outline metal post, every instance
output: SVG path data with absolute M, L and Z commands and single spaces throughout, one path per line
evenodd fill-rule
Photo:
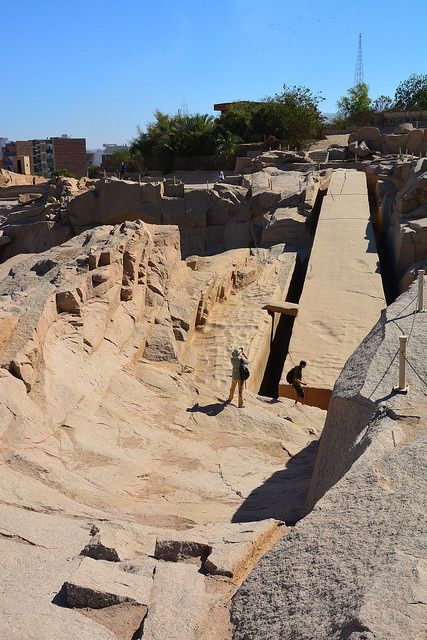
M 426 310 L 424 304 L 424 281 L 425 271 L 424 269 L 420 269 L 419 271 L 418 269 L 418 305 L 417 312 L 425 312 Z
M 206 184 L 207 184 L 207 191 L 209 191 L 209 185 L 208 180 Z
M 139 186 L 141 186 L 141 175 L 139 172 L 138 177 Z
M 396 393 L 407 393 L 408 389 L 406 382 L 406 349 L 408 336 L 402 335 L 398 337 L 400 342 L 399 353 L 399 382 L 398 386 L 393 389 Z

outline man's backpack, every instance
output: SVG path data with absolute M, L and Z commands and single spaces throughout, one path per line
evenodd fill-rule
M 249 377 L 250 376 L 250 372 L 248 367 L 241 359 L 240 362 L 239 368 L 240 378 L 242 382 L 246 381 Z
M 286 380 L 288 384 L 293 384 L 294 379 L 294 375 L 296 367 L 293 367 L 291 370 L 290 369 L 286 375 Z

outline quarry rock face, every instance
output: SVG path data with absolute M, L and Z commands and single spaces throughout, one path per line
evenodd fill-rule
M 5 639 L 106 640 L 224 640 L 232 637 L 229 604 L 237 589 L 232 615 L 236 639 L 400 638 L 399 627 L 418 640 L 424 599 L 421 517 L 418 501 L 423 483 L 419 435 L 424 416 L 421 379 L 425 379 L 422 331 L 425 315 L 411 316 L 416 285 L 391 308 L 346 366 L 335 388 L 314 476 L 311 480 L 326 412 L 316 406 L 295 406 L 293 399 L 257 395 L 281 365 L 273 362 L 276 347 L 285 358 L 287 323 L 297 323 L 305 311 L 298 301 L 324 198 L 353 197 L 341 180 L 336 188 L 334 160 L 321 170 L 304 152 L 282 151 L 244 159 L 245 174 L 218 185 L 185 184 L 175 179 L 141 181 L 52 179 L 36 181 L 0 174 L 0 549 L 1 553 L 0 637 Z M 374 205 L 362 226 L 345 219 L 340 244 L 360 242 L 362 258 L 350 260 L 349 277 L 359 269 L 367 277 L 362 290 L 352 288 L 354 296 L 377 296 L 362 318 L 367 330 L 377 319 L 379 273 L 372 229 L 388 252 L 403 287 L 409 286 L 423 262 L 424 162 L 378 154 L 374 132 L 364 132 L 362 140 L 374 154 L 355 163 L 365 173 Z M 227 401 L 231 374 L 230 351 L 242 345 L 249 358 L 251 374 L 244 390 L 244 408 Z M 396 340 L 400 330 L 409 333 L 408 370 L 413 395 L 392 397 L 389 390 L 396 377 Z M 360 303 L 343 323 L 345 336 L 360 318 Z M 333 242 L 337 224 L 332 215 L 324 243 Z M 320 274 L 307 270 L 306 285 Z M 324 377 L 326 364 L 319 363 L 319 375 Z M 336 150 L 348 157 L 347 146 Z M 334 380 L 345 360 L 335 367 Z
M 425 634 L 426 606 L 426 558 L 424 506 L 420 498 L 426 491 L 426 440 L 427 396 L 425 381 L 427 373 L 425 356 L 426 314 L 415 314 L 416 285 L 388 308 L 379 322 L 349 360 L 336 383 L 319 449 L 306 507 L 310 513 L 265 555 L 235 596 L 232 609 L 233 638 L 237 640 L 318 639 L 422 638 Z M 403 332 L 410 335 L 407 354 L 409 391 L 407 395 L 392 394 L 398 379 L 398 335 Z
M 263 308 L 267 297 L 277 299 L 286 289 L 296 254 L 271 256 L 268 248 L 252 255 L 248 247 L 213 256 L 181 259 L 179 230 L 175 225 L 150 226 L 138 220 L 117 226 L 96 226 L 43 253 L 14 256 L 1 265 L 0 298 L 0 434 L 3 450 L 0 466 L 0 544 L 2 552 L 2 578 L 7 587 L 1 596 L 0 636 L 13 640 L 25 637 L 67 639 L 72 635 L 86 640 L 114 638 L 126 628 L 131 638 L 144 623 L 144 637 L 199 639 L 212 625 L 212 611 L 225 611 L 232 585 L 242 580 L 264 550 L 287 530 L 281 523 L 294 520 L 301 511 L 315 455 L 314 439 L 320 434 L 325 413 L 315 408 L 295 409 L 290 401 L 272 403 L 245 391 L 245 409 L 224 402 L 230 382 L 230 349 L 243 340 L 252 361 L 262 372 L 271 334 L 271 318 Z M 218 320 L 228 316 L 235 321 L 224 324 L 229 330 L 211 350 L 211 336 L 219 334 Z M 195 543 L 203 549 L 187 563 L 187 549 Z M 308 449 L 294 474 L 294 456 Z M 181 549 L 176 558 L 165 555 L 164 548 Z

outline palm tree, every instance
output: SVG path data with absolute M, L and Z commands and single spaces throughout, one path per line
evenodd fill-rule
M 238 145 L 241 143 L 241 139 L 236 135 L 228 131 L 225 132 L 225 133 L 218 136 L 216 143 L 217 152 L 222 156 L 225 156 L 227 160 L 227 158 L 236 154 Z

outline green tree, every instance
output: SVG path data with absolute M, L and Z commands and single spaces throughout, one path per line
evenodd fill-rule
M 215 117 L 205 114 L 186 115 L 178 114 L 171 116 L 160 111 L 155 111 L 155 121 L 148 124 L 144 132 L 138 127 L 138 135 L 131 145 L 131 153 L 138 151 L 144 156 L 158 156 L 164 154 L 175 156 L 204 155 L 213 153 L 215 149 Z
M 88 177 L 92 179 L 96 179 L 100 177 L 100 172 L 99 167 L 92 165 L 91 164 L 88 168 Z
M 237 148 L 241 142 L 241 138 L 227 130 L 224 134 L 219 135 L 216 142 L 218 154 L 227 158 L 236 154 Z
M 75 177 L 68 169 L 64 168 L 60 169 L 58 169 L 52 172 L 51 176 L 62 177 L 71 178 L 75 178 Z
M 144 164 L 144 159 L 141 153 L 136 149 L 133 153 L 127 146 L 118 150 L 108 158 L 108 169 L 112 171 L 118 172 L 122 162 L 126 165 L 127 171 L 132 172 L 142 171 Z
M 216 123 L 218 131 L 222 134 L 228 132 L 237 136 L 242 140 L 247 142 L 250 141 L 252 134 L 252 119 L 254 114 L 259 107 L 259 104 L 252 102 L 244 101 L 240 101 L 231 104 L 226 111 L 222 112 Z
M 372 117 L 372 102 L 369 96 L 369 86 L 365 83 L 359 83 L 347 91 L 348 95 L 341 98 L 337 103 L 340 116 L 344 118 L 347 124 L 361 125 L 369 123 Z
M 172 126 L 173 144 L 177 155 L 181 156 L 204 155 L 210 155 L 214 153 L 216 144 L 215 127 L 215 118 L 207 114 L 181 115 L 178 114 L 172 118 Z
M 393 106 L 393 101 L 389 96 L 381 95 L 375 99 L 372 104 L 372 107 L 375 112 L 382 112 L 386 110 L 390 110 Z
M 409 78 L 401 82 L 398 86 L 395 93 L 395 104 L 394 106 L 396 110 L 406 111 L 427 110 L 427 74 L 411 74 Z
M 272 131 L 271 133 L 277 137 L 288 139 L 291 144 L 300 145 L 306 140 L 321 137 L 325 124 L 324 119 L 320 111 L 319 106 L 324 99 L 321 95 L 314 94 L 309 88 L 302 86 L 289 86 L 284 84 L 281 92 L 277 94 L 272 98 L 267 98 L 266 103 L 267 108 L 263 113 L 273 126 L 275 116 L 278 120 L 277 130 L 280 136 L 278 136 Z

